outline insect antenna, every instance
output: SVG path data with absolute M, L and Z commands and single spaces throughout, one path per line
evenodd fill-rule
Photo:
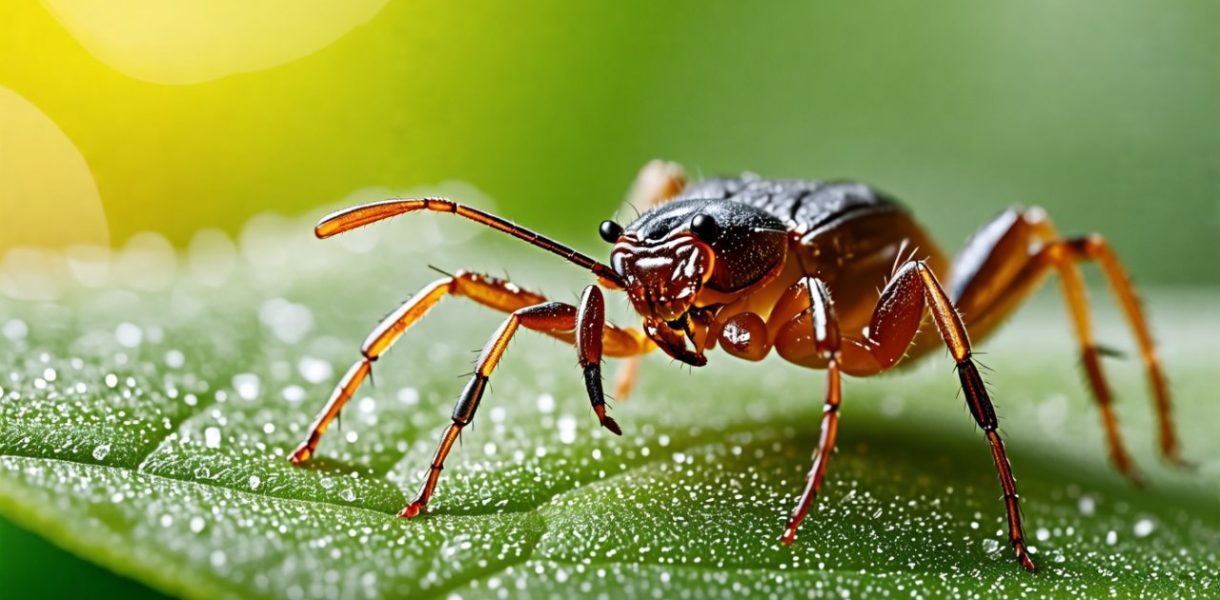
M 424 211 L 451 213 L 514 237 L 538 248 L 551 252 L 580 267 L 591 271 L 597 276 L 621 285 L 620 277 L 609 267 L 596 260 L 543 235 L 482 210 L 464 205 L 444 198 L 404 198 L 371 203 L 345 209 L 326 216 L 315 227 L 314 232 L 318 238 L 323 239 L 405 213 Z

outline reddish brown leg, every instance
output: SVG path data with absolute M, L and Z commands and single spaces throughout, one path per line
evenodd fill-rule
M 1163 457 L 1171 463 L 1181 466 L 1186 464 L 1180 453 L 1180 446 L 1173 423 L 1170 395 L 1157 352 L 1137 295 L 1129 278 L 1110 246 L 1100 235 L 1094 234 L 1080 238 L 1070 239 L 1064 242 L 1078 260 L 1087 259 L 1094 260 L 1100 265 L 1121 305 L 1138 343 L 1155 403 L 1158 420 L 1160 446 Z
M 818 278 L 806 277 L 791 288 L 780 303 L 799 302 L 809 307 L 780 328 L 777 344 L 785 354 L 791 354 L 796 345 L 826 361 L 827 381 L 819 441 L 814 453 L 806 484 L 784 530 L 782 541 L 786 544 L 791 544 L 801 523 L 806 516 L 814 500 L 820 491 L 837 434 L 841 393 L 840 354 L 841 338 L 832 300 L 825 285 Z
M 545 302 L 545 297 L 524 290 L 505 280 L 475 273 L 460 272 L 453 276 L 440 279 L 429 285 L 403 304 L 379 324 L 363 343 L 361 359 L 355 362 L 338 384 L 311 427 L 306 439 L 289 457 L 296 465 L 308 461 L 315 453 L 321 437 L 370 372 L 373 364 L 415 323 L 446 295 L 463 296 L 504 313 Z M 643 336 L 636 331 L 620 329 L 607 325 L 607 353 L 611 356 L 625 356 L 638 353 Z M 570 328 L 566 331 L 548 331 L 549 335 L 571 343 L 574 339 Z
M 1064 294 L 1081 347 L 1082 364 L 1102 418 L 1111 458 L 1117 469 L 1137 485 L 1142 481 L 1122 441 L 1113 407 L 1113 394 L 1102 369 L 1099 350 L 1093 336 L 1085 282 L 1076 263 L 1094 258 L 1101 263 L 1122 305 L 1139 344 L 1155 402 L 1160 427 L 1162 455 L 1172 463 L 1181 464 L 1177 439 L 1172 423 L 1168 391 L 1150 335 L 1131 284 L 1107 245 L 1097 236 L 1065 240 L 1060 238 L 1042 209 L 1021 210 L 1011 209 L 983 228 L 971 241 L 954 266 L 954 303 L 965 317 L 967 326 L 978 336 L 985 335 L 1034 290 L 1052 267 L 1060 274 Z M 1031 254 L 1030 246 L 1041 246 Z
M 590 374 L 595 375 L 597 387 L 588 389 L 594 409 L 603 425 L 617 433 L 617 425 L 605 415 L 604 399 L 600 397 L 600 371 L 587 366 L 600 364 L 603 342 L 620 352 L 638 354 L 650 348 L 642 336 L 604 323 L 604 314 L 588 316 L 578 320 L 578 308 L 564 303 L 551 302 L 514 310 L 488 342 L 477 361 L 475 372 L 455 405 L 451 423 L 443 434 L 431 464 L 427 477 L 416 498 L 400 512 L 398 516 L 410 518 L 418 515 L 426 505 L 435 490 L 445 460 L 462 429 L 473 420 L 492 372 L 498 364 L 510 341 L 520 326 L 558 337 L 562 335 L 571 336 L 575 330 L 581 364 L 586 368 L 586 382 L 590 382 Z M 600 293 L 586 290 L 582 305 L 584 311 L 595 311 Z M 594 335 L 593 331 L 601 331 L 601 336 Z M 592 329 L 595 322 L 599 328 Z
M 605 315 L 604 300 L 601 290 L 596 286 L 591 285 L 584 290 L 575 319 L 577 351 L 591 405 L 602 426 L 617 435 L 622 435 L 621 429 L 614 419 L 606 415 L 606 406 L 601 371 L 601 365 L 603 349 L 603 331 L 605 327 Z
M 938 330 L 956 363 L 959 378 L 971 412 L 989 443 L 994 463 L 998 472 L 1007 513 L 1010 541 L 1020 564 L 1032 572 L 1035 567 L 1025 544 L 1016 485 L 1003 443 L 999 434 L 997 417 L 982 379 L 972 359 L 970 342 L 963 322 L 930 268 L 923 261 L 913 261 L 905 264 L 898 270 L 883 291 L 869 326 L 868 348 L 881 366 L 888 368 L 900 360 L 916 334 L 926 307 L 930 310 Z

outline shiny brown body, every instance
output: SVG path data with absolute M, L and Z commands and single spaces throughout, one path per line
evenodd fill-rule
M 463 429 L 473 419 L 491 375 L 513 336 L 522 326 L 575 344 L 592 408 L 602 425 L 618 435 L 620 426 L 606 414 L 600 367 L 603 356 L 629 358 L 616 384 L 616 395 L 625 396 L 634 382 L 637 356 L 657 348 L 694 367 L 706 364 L 705 352 L 717 349 L 746 360 L 761 360 L 773 350 L 790 363 L 828 371 L 821 432 L 808 480 L 781 538 L 790 544 L 821 487 L 838 429 L 842 373 L 867 377 L 945 347 L 954 362 L 969 410 L 983 431 L 999 475 L 1013 549 L 1022 567 L 1035 569 L 1025 543 L 1016 485 L 987 390 L 972 357 L 971 335 L 978 339 L 992 331 L 1051 271 L 1059 274 L 1081 348 L 1082 360 L 1105 427 L 1112 460 L 1125 476 L 1140 481 L 1120 438 L 1097 346 L 1093 340 L 1084 283 L 1076 263 L 1093 260 L 1102 267 L 1132 327 L 1146 368 L 1159 419 L 1162 455 L 1173 463 L 1181 463 L 1167 389 L 1158 358 L 1133 288 L 1116 257 L 1099 235 L 1062 239 L 1040 209 L 1009 209 L 979 231 L 952 263 L 902 206 L 873 189 L 858 183 L 765 180 L 751 176 L 687 183 L 679 167 L 654 160 L 639 176 L 631 200 L 643 214 L 624 228 L 609 220 L 602 224 L 601 236 L 614 245 L 607 265 L 531 231 L 484 212 L 444 199 L 391 200 L 340 211 L 320 222 L 315 233 L 323 238 L 403 213 L 424 210 L 454 213 L 521 239 L 593 272 L 599 284 L 587 286 L 577 306 L 552 301 L 500 279 L 464 271 L 438 280 L 399 307 L 371 333 L 362 348 L 362 356 L 344 376 L 291 461 L 299 464 L 313 457 L 321 436 L 384 352 L 445 295 L 463 296 L 510 315 L 485 347 L 440 442 L 423 487 L 400 516 L 418 516 L 434 492 L 447 454 Z M 642 331 L 606 323 L 602 287 L 625 292 L 643 321 Z
M 920 258 L 937 274 L 947 274 L 949 265 L 942 252 L 901 205 L 864 185 L 850 182 L 776 181 L 748 177 L 702 181 L 688 186 L 678 198 L 710 198 L 756 206 L 780 218 L 788 230 L 789 245 L 783 270 L 751 293 L 717 308 L 715 321 L 730 326 L 730 330 L 712 338 L 709 349 L 719 344 L 727 352 L 748 360 L 762 359 L 772 347 L 786 360 L 806 367 L 825 368 L 828 360 L 818 352 L 808 353 L 799 337 L 781 336 L 779 329 L 806 307 L 780 301 L 784 293 L 806 276 L 813 276 L 824 284 L 834 304 L 840 334 L 847 343 L 839 366 L 844 373 L 859 376 L 876 374 L 892 366 L 878 361 L 870 352 L 852 349 L 851 344 L 863 345 L 881 289 L 904 260 Z M 915 359 L 941 344 L 936 328 L 925 328 L 906 349 L 906 360 Z M 742 331 L 753 319 L 742 315 L 755 315 L 768 324 L 766 336 L 752 336 L 753 344 L 720 343 L 720 339 L 740 338 Z M 694 302 L 716 305 L 718 297 Z

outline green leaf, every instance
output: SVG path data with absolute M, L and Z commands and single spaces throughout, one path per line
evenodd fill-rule
M 309 240 L 306 220 L 263 219 L 243 233 L 236 271 L 216 270 L 217 256 L 191 253 L 171 286 L 146 292 L 118 271 L 102 289 L 67 289 L 55 302 L 4 302 L 0 420 L 0 514 L 85 558 L 167 592 L 188 597 L 281 597 L 492 596 L 524 590 L 536 595 L 664 596 L 854 594 L 1211 595 L 1220 583 L 1220 445 L 1211 334 L 1220 322 L 1215 293 L 1152 292 L 1148 303 L 1176 395 L 1176 419 L 1196 473 L 1162 469 L 1155 458 L 1154 423 L 1138 359 L 1107 359 L 1127 443 L 1152 482 L 1146 491 L 1130 488 L 1108 465 L 1098 417 L 1078 374 L 1072 333 L 1056 294 L 1042 294 L 998 336 L 979 344 L 1019 483 L 1026 528 L 1041 570 L 1031 575 L 1019 570 L 1006 544 L 1003 505 L 988 449 L 959 397 L 950 363 L 941 353 L 891 376 L 846 380 L 840 439 L 823 492 L 792 548 L 778 543 L 785 517 L 802 485 L 819 429 L 823 375 L 772 359 L 756 365 L 718 354 L 705 369 L 689 370 L 658 355 L 646 358 L 636 395 L 611 409 L 626 432 L 620 439 L 600 429 L 587 404 L 572 348 L 526 331 L 512 344 L 474 423 L 450 457 L 438 492 L 424 517 L 406 521 L 394 515 L 420 482 L 473 355 L 502 317 L 464 300 L 446 300 L 376 365 L 376 384 L 362 387 L 307 469 L 285 461 L 376 320 L 436 275 L 425 266 L 511 271 L 519 283 L 571 302 L 589 278 L 546 255 L 493 238 L 445 244 L 423 217 L 326 243 Z M 1097 292 L 1099 339 L 1136 356 L 1122 320 Z M 611 301 L 617 322 L 630 322 L 625 305 Z

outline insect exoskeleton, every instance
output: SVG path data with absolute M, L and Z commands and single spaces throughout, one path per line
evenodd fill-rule
M 436 280 L 400 306 L 372 331 L 361 348 L 361 356 L 341 379 L 291 460 L 299 464 L 313 457 L 324 432 L 370 372 L 373 363 L 445 295 L 463 296 L 507 315 L 478 358 L 474 374 L 459 397 L 419 493 L 400 513 L 404 518 L 420 515 L 434 492 L 447 455 L 463 429 L 474 417 L 490 378 L 512 338 L 521 326 L 574 344 L 593 412 L 601 425 L 617 435 L 622 430 L 607 413 L 600 368 L 604 357 L 628 359 L 614 387 L 624 397 L 634 385 L 637 357 L 657 348 L 694 367 L 707 364 L 706 351 L 718 348 L 741 359 L 760 360 L 774 350 L 788 362 L 827 371 L 819 441 L 806 482 L 780 538 L 790 544 L 820 489 L 837 435 L 842 374 L 871 376 L 944 347 L 954 362 L 967 405 L 989 446 L 1000 480 L 1010 542 L 1021 566 L 1035 569 L 1025 542 L 1016 485 L 989 395 L 972 357 L 972 342 L 990 333 L 1049 273 L 1061 276 L 1080 344 L 1082 361 L 1107 432 L 1110 454 L 1118 470 L 1135 482 L 1139 477 L 1120 437 L 1097 345 L 1093 342 L 1084 285 L 1077 262 L 1096 262 L 1106 276 L 1136 337 L 1154 397 L 1162 455 L 1172 463 L 1182 464 L 1164 375 L 1136 294 L 1116 255 L 1100 235 L 1061 238 L 1042 209 L 1010 208 L 980 230 L 952 263 L 902 206 L 872 188 L 858 183 L 762 179 L 752 175 L 687 183 L 681 167 L 656 160 L 645 167 L 633 189 L 632 203 L 644 213 L 624 227 L 612 220 L 601 223 L 599 236 L 611 245 L 609 265 L 490 213 L 443 198 L 397 199 L 346 209 L 324 218 L 315 229 L 318 237 L 327 237 L 400 214 L 422 210 L 453 213 L 515 237 L 565 259 L 596 276 L 576 305 L 556 302 L 495 277 L 463 271 Z M 626 292 L 642 323 L 641 329 L 619 327 L 606 321 L 603 289 Z

